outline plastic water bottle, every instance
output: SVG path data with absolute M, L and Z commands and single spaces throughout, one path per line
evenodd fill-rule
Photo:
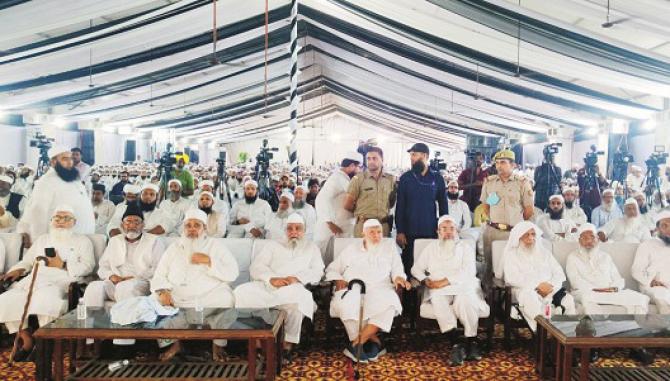
M 199 298 L 196 298 L 194 310 L 195 314 L 195 320 L 196 318 L 195 324 L 200 325 L 204 324 L 204 309 Z
M 543 315 L 546 319 L 550 320 L 552 315 L 552 307 L 550 302 L 546 301 L 544 301 L 543 304 Z
M 80 298 L 77 307 L 77 319 L 80 320 L 86 320 L 87 318 L 87 311 L 85 303 L 83 298 Z
M 129 360 L 125 359 L 125 360 L 118 361 L 108 364 L 108 368 L 109 372 L 113 372 L 122 368 L 128 365 L 129 365 Z

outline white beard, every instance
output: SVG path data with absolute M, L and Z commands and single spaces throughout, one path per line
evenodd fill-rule
M 439 242 L 439 246 L 441 251 L 445 251 L 445 250 L 449 253 L 453 252 L 455 245 L 455 240 L 451 239 L 440 239 Z
M 202 236 L 194 239 L 188 238 L 185 234 L 180 238 L 179 242 L 184 251 L 189 255 L 197 252 L 201 252 L 206 238 L 206 236 L 203 232 Z
M 606 203 L 601 204 L 601 208 L 602 207 L 604 211 L 609 212 L 612 210 L 612 207 L 614 203 L 613 201 L 611 204 L 604 204 Z
M 51 240 L 59 242 L 66 242 L 71 239 L 73 233 L 72 229 L 69 229 L 57 228 L 51 227 L 49 233 Z
M 129 231 L 125 233 L 125 237 L 130 240 L 134 240 L 140 237 L 142 233 L 140 232 L 133 231 Z
M 373 252 L 377 250 L 381 247 L 381 240 L 380 243 L 374 244 L 371 242 L 365 241 L 365 246 L 367 251 L 372 252 Z
M 302 238 L 289 238 L 291 239 L 287 239 L 286 244 L 287 248 L 293 250 L 302 246 L 303 246 L 304 242 L 304 239 Z

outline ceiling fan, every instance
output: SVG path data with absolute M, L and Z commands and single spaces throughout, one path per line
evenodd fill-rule
M 630 17 L 626 17 L 614 20 L 610 20 L 610 13 L 611 9 L 610 4 L 610 0 L 608 0 L 607 3 L 607 7 L 606 22 L 602 24 L 601 25 L 602 28 L 610 28 L 616 25 L 627 21 L 632 19 Z

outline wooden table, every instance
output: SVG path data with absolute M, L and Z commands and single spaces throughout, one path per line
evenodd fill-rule
M 545 362 L 551 339 L 555 340 L 555 380 L 568 381 L 572 379 L 572 367 L 574 351 L 577 349 L 581 350 L 580 365 L 577 378 L 582 381 L 588 380 L 589 372 L 590 349 L 611 348 L 657 348 L 670 347 L 670 315 L 625 315 L 591 316 L 592 322 L 596 323 L 596 330 L 580 330 L 578 334 L 575 327 L 582 321 L 583 328 L 584 316 L 579 314 L 574 316 L 555 316 L 549 320 L 541 316 L 536 317 L 537 324 L 536 371 L 544 378 Z M 628 325 L 632 328 L 636 323 L 640 328 L 622 329 L 618 332 L 609 332 L 608 328 L 621 327 Z M 600 325 L 601 333 L 597 332 Z
M 110 323 L 109 310 L 88 308 L 89 318 L 85 321 L 76 319 L 76 311 L 72 311 L 38 330 L 34 336 L 36 340 L 36 381 L 59 380 L 64 380 L 64 357 L 66 349 L 70 352 L 69 380 L 130 380 L 145 379 L 194 380 L 192 373 L 186 372 L 184 376 L 167 377 L 163 372 L 159 377 L 119 378 L 120 371 L 101 377 L 79 377 L 75 376 L 76 352 L 76 341 L 87 339 L 103 340 L 124 339 L 157 340 L 162 339 L 187 340 L 239 340 L 248 342 L 247 364 L 245 368 L 244 377 L 222 378 L 255 380 L 258 374 L 257 347 L 262 348 L 266 358 L 264 380 L 273 380 L 281 367 L 285 312 L 277 310 L 256 310 L 264 316 L 270 315 L 270 318 L 254 317 L 254 310 L 217 309 L 206 309 L 200 314 L 207 316 L 198 324 L 167 324 L 145 325 L 141 327 L 115 325 Z M 184 314 L 183 320 L 187 321 L 186 315 L 197 316 L 198 312 L 187 309 L 181 309 L 179 314 Z M 164 319 L 161 323 L 179 321 L 180 315 Z M 82 367 L 93 366 L 92 362 L 102 362 L 98 359 L 94 359 Z M 175 366 L 175 363 L 165 362 L 164 366 Z M 212 366 L 217 365 L 222 367 L 227 365 L 211 362 Z M 178 363 L 178 367 L 184 367 L 184 363 Z M 211 373 L 216 373 L 214 368 L 210 367 Z M 208 378 L 197 376 L 199 380 Z M 239 317 L 231 319 L 232 314 Z M 141 364 L 129 359 L 132 363 Z M 252 315 L 245 321 L 247 315 Z M 194 365 L 193 369 L 198 371 Z

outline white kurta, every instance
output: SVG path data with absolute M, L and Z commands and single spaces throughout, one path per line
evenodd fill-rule
M 436 318 L 442 333 L 456 328 L 458 318 L 465 328 L 465 337 L 476 337 L 479 318 L 489 316 L 490 308 L 484 300 L 479 280 L 476 276 L 475 248 L 463 241 L 456 241 L 453 246 L 446 246 L 439 240 L 435 240 L 428 245 L 416 258 L 411 271 L 413 277 L 420 281 L 427 279 L 435 281 L 447 278 L 450 284 L 444 287 L 437 289 L 424 288 L 420 310 L 420 315 L 425 318 Z
M 214 238 L 224 238 L 227 232 L 228 216 L 227 211 L 220 212 L 214 211 L 208 215 L 207 230 L 207 236 Z
M 563 218 L 556 220 L 551 219 L 550 214 L 545 214 L 537 219 L 537 224 L 543 232 L 543 236 L 552 241 L 567 240 L 574 240 L 572 229 L 576 228 L 576 225 L 571 220 Z M 559 236 L 560 233 L 564 234 L 564 237 Z
M 106 230 L 107 226 L 111 220 L 116 210 L 116 206 L 111 201 L 107 200 L 103 200 L 100 204 L 93 206 L 95 215 L 97 213 L 96 221 L 96 225 L 95 232 L 98 234 L 106 234 Z
M 323 253 L 325 253 L 328 242 L 333 235 L 332 231 L 328 228 L 327 222 L 331 222 L 340 227 L 343 231 L 341 237 L 351 237 L 353 233 L 354 221 L 353 214 L 344 209 L 343 205 L 350 180 L 349 175 L 338 169 L 328 178 L 319 192 L 315 200 L 315 207 L 317 218 L 316 225 L 314 231 L 314 238 Z
M 349 282 L 355 279 L 362 280 L 366 286 L 366 293 L 363 299 L 364 311 L 363 320 L 377 326 L 385 332 L 389 332 L 394 317 L 403 312 L 399 297 L 394 287 L 393 280 L 398 277 L 406 279 L 401 259 L 394 243 L 383 239 L 378 246 L 370 250 L 366 249 L 361 242 L 354 243 L 344 249 L 336 259 L 326 268 L 326 281 L 343 280 Z M 339 317 L 344 323 L 351 340 L 358 332 L 351 329 L 352 325 L 347 325 L 345 321 L 358 322 L 361 299 L 361 295 L 357 287 L 350 290 L 340 290 L 335 292 L 331 300 L 330 313 L 331 317 Z
M 38 237 L 31 247 L 26 253 L 24 259 L 8 270 L 24 269 L 27 273 L 31 272 L 37 257 L 44 256 L 46 247 L 53 247 L 66 264 L 66 269 L 60 269 L 48 267 L 40 261 L 39 268 L 28 313 L 37 316 L 41 326 L 56 318 L 67 311 L 66 294 L 70 283 L 81 280 L 92 272 L 95 266 L 95 261 L 92 242 L 85 235 L 73 234 L 65 239 L 54 239 L 50 233 Z M 21 317 L 28 293 L 32 276 L 28 276 L 11 285 L 11 289 L 0 295 L 0 322 L 5 323 L 10 333 L 18 332 Z
M 257 198 L 254 203 L 249 204 L 243 199 L 233 205 L 229 217 L 228 236 L 231 238 L 249 238 L 253 237 L 250 232 L 254 228 L 260 229 L 261 231 L 265 229 L 265 225 L 273 213 L 271 208 L 267 201 Z M 245 218 L 251 221 L 243 225 L 234 225 L 238 220 L 244 218 Z
M 6 249 L 3 241 L 1 239 L 0 241 L 0 274 L 4 274 L 5 273 L 6 253 Z
M 218 308 L 231 308 L 235 303 L 230 285 L 239 275 L 238 263 L 222 241 L 206 237 L 196 242 L 183 238 L 171 244 L 161 258 L 151 281 L 151 292 L 163 289 L 170 290 L 176 307 L 194 307 L 198 304 L 203 307 Z M 211 260 L 211 265 L 197 264 L 191 264 L 191 258 L 194 253 L 203 253 L 209 256 Z
M 0 218 L 0 233 L 9 233 L 13 232 L 16 228 L 18 221 L 6 208 L 9 202 L 11 194 L 5 197 L 0 197 L 0 206 L 4 208 L 4 214 Z M 27 201 L 27 199 L 24 195 L 19 203 L 19 216 L 23 215 Z
M 302 216 L 305 222 L 305 238 L 309 240 L 313 240 L 317 217 L 315 208 L 312 205 L 305 203 L 303 207 L 298 209 L 293 208 L 295 212 Z
M 262 251 L 256 255 L 250 267 L 251 282 L 238 286 L 235 291 L 236 308 L 263 308 L 278 307 L 287 311 L 288 315 L 286 326 L 286 341 L 293 343 L 299 343 L 301 324 L 304 316 L 311 319 L 316 308 L 311 292 L 306 289 L 304 285 L 318 283 L 323 275 L 325 267 L 318 247 L 311 241 L 303 239 L 295 248 L 291 248 L 286 240 L 267 242 Z M 301 283 L 277 288 L 271 285 L 270 278 L 295 276 Z
M 174 223 L 174 227 L 170 233 L 171 236 L 180 236 L 181 234 L 183 221 L 186 211 L 192 208 L 192 201 L 181 196 L 177 201 L 173 201 L 170 199 L 165 199 L 160 203 L 159 208 L 162 212 L 169 216 L 169 217 Z
M 623 217 L 623 213 L 616 203 L 615 201 L 609 211 L 605 210 L 602 205 L 595 208 L 592 212 L 591 223 L 595 225 L 597 229 L 601 227 L 610 221 L 619 218 Z
M 48 232 L 49 216 L 53 215 L 54 209 L 63 204 L 70 206 L 73 210 L 77 221 L 74 227 L 74 232 L 81 234 L 93 234 L 95 230 L 95 219 L 92 205 L 83 184 L 79 181 L 65 182 L 57 175 L 56 171 L 52 168 L 35 183 L 35 187 L 16 230 L 20 233 L 28 233 L 32 240 Z
M 563 213 L 563 218 L 570 220 L 577 226 L 587 223 L 587 217 L 584 211 L 580 206 L 575 203 L 572 208 L 565 207 Z
M 566 266 L 566 271 L 571 287 L 571 293 L 577 302 L 581 303 L 584 313 L 591 314 L 602 314 L 603 310 L 598 305 L 610 305 L 623 306 L 628 314 L 646 314 L 648 309 L 649 297 L 634 291 L 624 289 L 626 283 L 619 273 L 609 254 L 597 249 L 591 254 L 579 249 L 568 255 Z M 592 291 L 595 289 L 617 287 L 619 291 L 606 293 Z
M 264 236 L 266 239 L 281 240 L 286 237 L 286 228 L 288 216 L 293 213 L 293 209 L 288 209 L 286 213 L 284 213 L 280 216 L 279 211 L 271 215 L 268 219 L 265 224 L 265 229 Z
M 122 233 L 111 238 L 100 260 L 97 274 L 101 280 L 92 282 L 87 286 L 84 297 L 87 306 L 103 306 L 105 300 L 119 301 L 137 296 L 148 295 L 150 291 L 149 282 L 165 249 L 163 242 L 158 236 L 143 232 L 141 239 L 134 243 L 127 242 Z M 114 285 L 109 279 L 113 274 L 122 277 L 134 277 Z
M 34 177 L 30 176 L 26 178 L 17 177 L 14 184 L 11 189 L 12 192 L 20 194 L 25 197 L 29 198 L 32 193 L 34 182 Z
M 144 222 L 144 230 L 149 231 L 158 226 L 161 226 L 165 231 L 164 235 L 167 235 L 173 231 L 177 222 L 169 214 L 165 213 L 159 208 L 155 208 L 153 211 L 147 212 L 143 212 Z M 112 229 L 121 229 L 122 218 L 127 208 L 127 204 L 118 204 L 115 211 L 106 229 L 107 235 Z
M 644 294 L 649 296 L 656 305 L 660 314 L 670 314 L 670 245 L 665 244 L 660 238 L 656 237 L 642 242 L 638 247 L 632 267 L 632 276 L 639 284 L 640 291 Z M 652 279 L 658 281 L 664 284 L 664 286 L 651 286 Z
M 472 217 L 471 212 L 467 204 L 462 200 L 459 199 L 455 200 L 448 200 L 448 214 L 457 222 L 459 231 L 463 229 L 467 229 L 472 227 Z
M 645 240 L 651 239 L 651 234 L 644 222 L 641 218 L 637 217 L 633 220 L 630 220 L 625 217 L 616 219 L 610 221 L 600 228 L 599 231 L 604 232 L 609 241 L 616 242 L 639 243 Z

